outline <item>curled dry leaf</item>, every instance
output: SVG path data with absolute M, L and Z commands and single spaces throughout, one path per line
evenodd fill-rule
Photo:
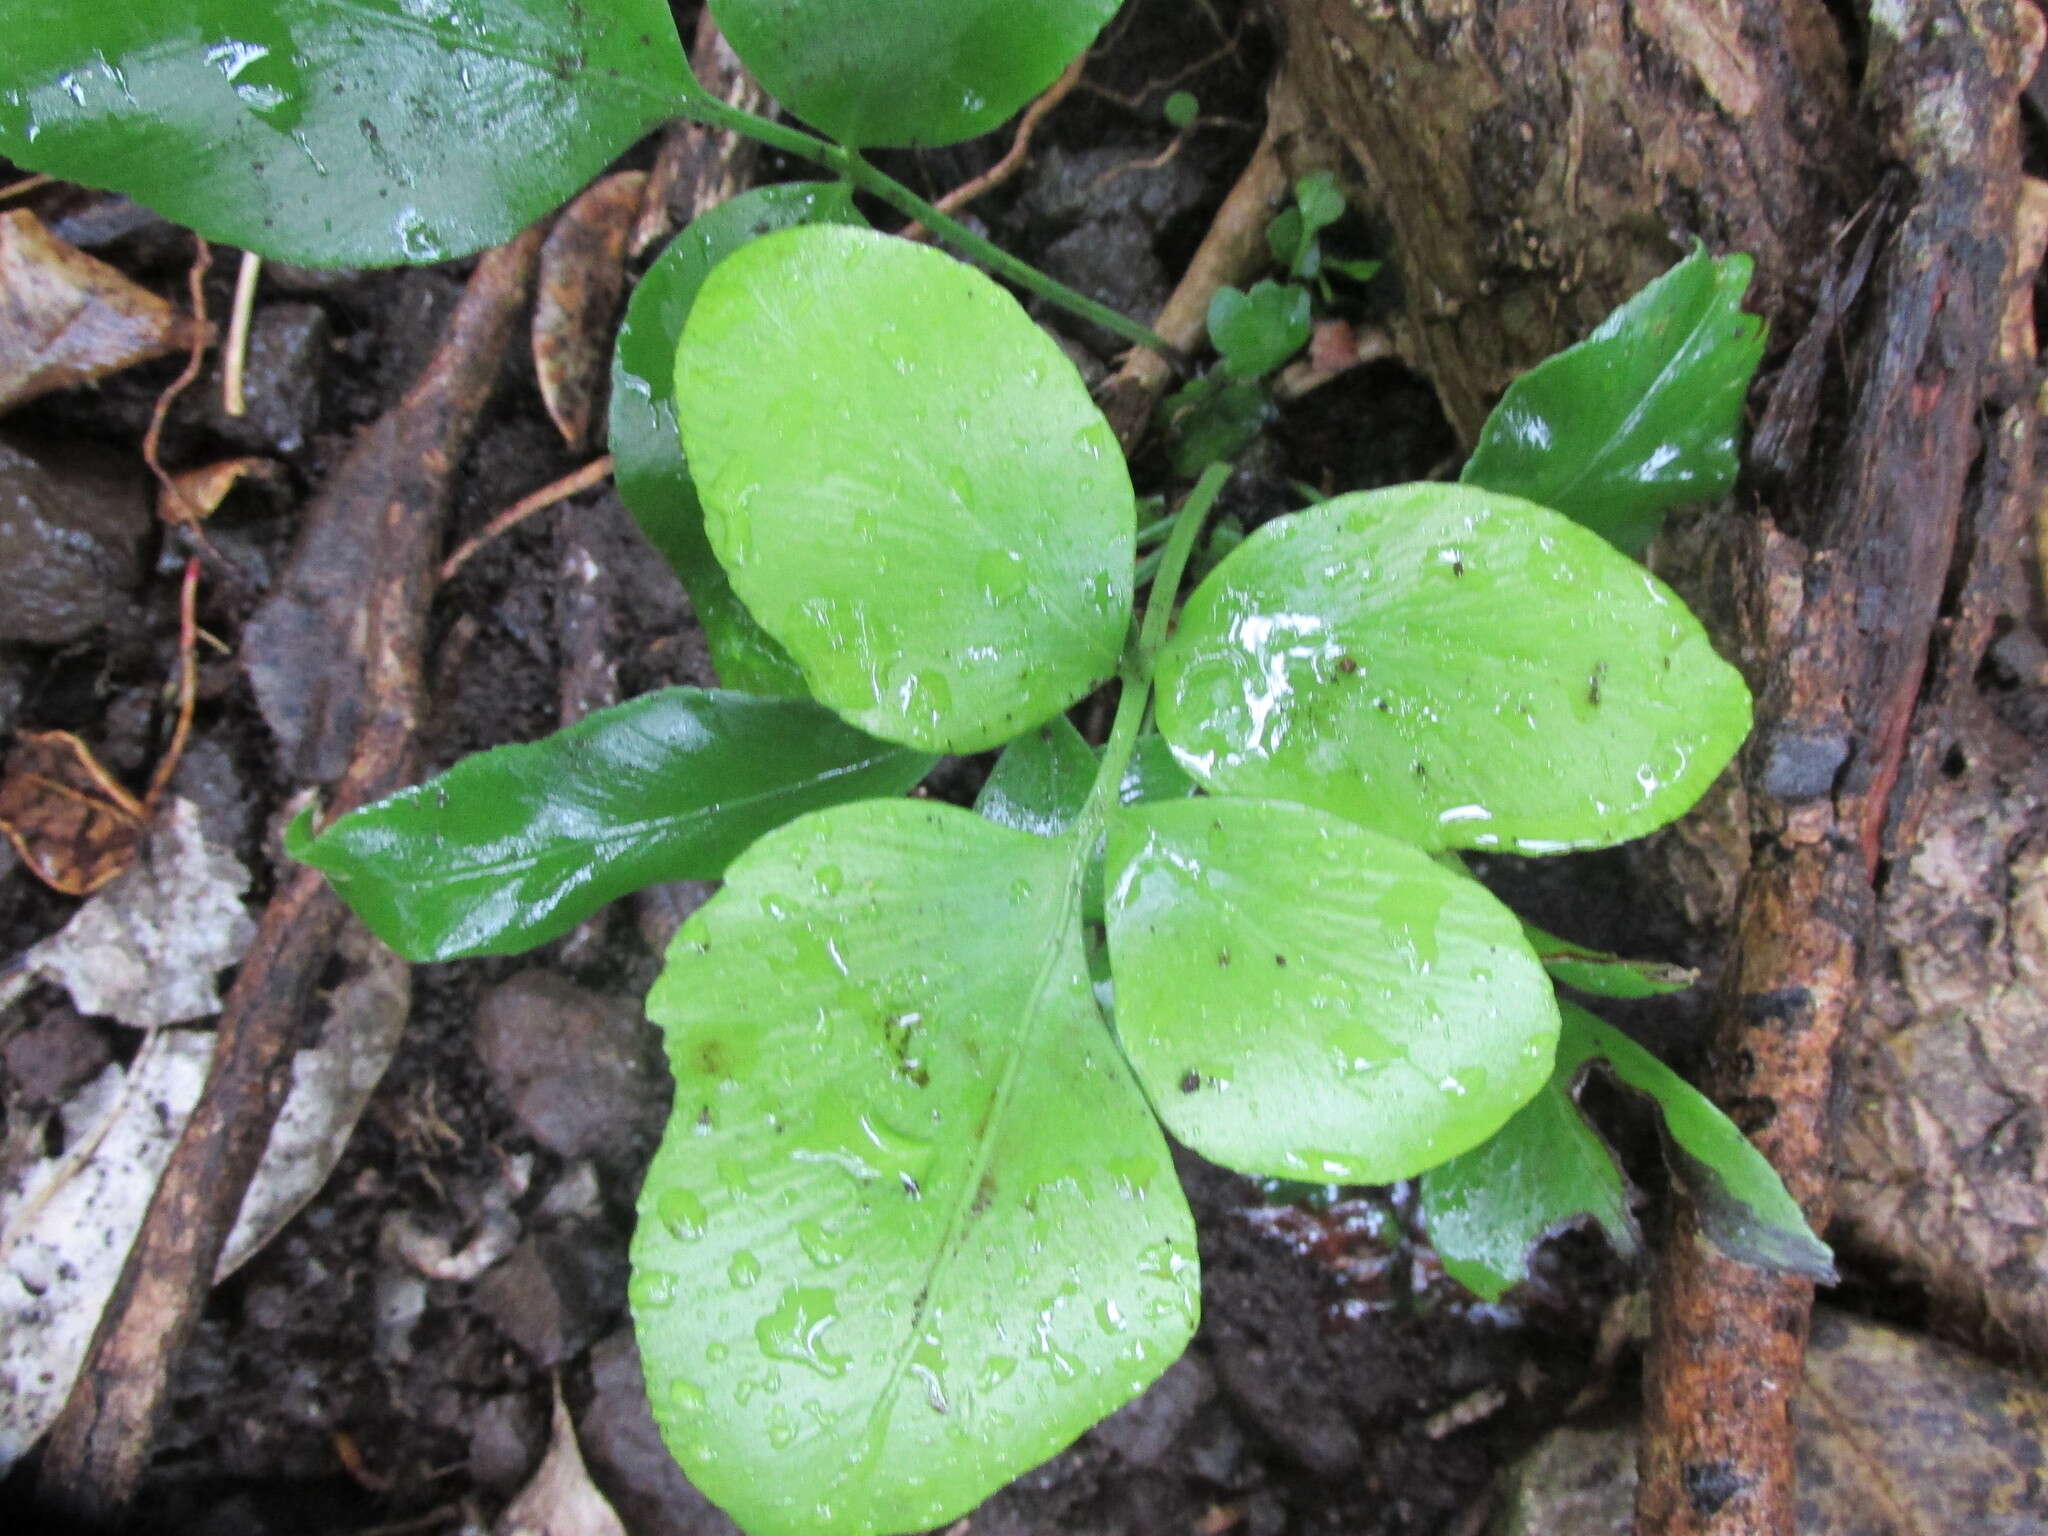
M 506 1510 L 497 1528 L 497 1536 L 626 1536 L 625 1528 L 614 1510 L 591 1481 L 557 1383 L 554 1394 L 550 1448 L 533 1478 Z
M 532 324 L 533 353 L 541 391 L 547 410 L 571 449 L 585 446 L 610 357 L 612 328 L 623 288 L 626 243 L 639 213 L 647 178 L 644 172 L 621 172 L 602 178 L 567 206 L 549 234 L 541 251 L 538 289 Z
M 277 479 L 281 467 L 272 460 L 246 455 L 170 475 L 162 488 L 157 507 L 159 519 L 167 523 L 189 523 L 210 516 L 243 478 L 254 478 L 266 481 Z
M 196 323 L 163 299 L 136 284 L 114 268 L 57 238 L 27 209 L 0 214 L 0 412 L 44 394 L 88 382 L 143 361 L 190 347 Z
M 66 731 L 23 734 L 0 773 L 0 832 L 12 843 L 26 865 L 41 881 L 67 896 L 89 896 L 133 865 L 147 827 L 142 806 L 103 768 L 83 742 Z
M 77 911 L 65 928 L 27 951 L 22 976 L 43 976 L 64 986 L 81 1012 L 145 1028 L 202 1018 L 220 1010 L 216 974 L 241 959 L 256 931 L 240 900 L 250 878 L 232 854 L 212 847 L 203 836 L 198 808 L 186 800 L 172 800 L 150 835 L 142 860 Z

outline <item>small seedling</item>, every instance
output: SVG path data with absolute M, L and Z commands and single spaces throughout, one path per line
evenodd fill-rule
M 1420 1179 L 1433 1237 L 1450 1271 L 1487 1296 L 1519 1280 L 1538 1237 L 1587 1216 L 1633 1243 L 1622 1177 L 1571 1095 L 1594 1062 L 1650 1096 L 1724 1246 L 1754 1261 L 1822 1273 L 1829 1260 L 1768 1168 L 1719 1112 L 1624 1037 L 1554 995 L 1553 982 L 1621 996 L 1673 978 L 1529 931 L 1458 863 L 1466 849 L 1537 855 L 1637 837 L 1687 810 L 1747 733 L 1749 696 L 1678 598 L 1630 558 L 1672 506 L 1724 495 L 1761 326 L 1738 308 L 1749 264 L 1696 253 L 1507 395 L 1459 483 L 1345 494 L 1208 548 L 1210 568 L 1180 595 L 1228 469 L 1211 463 L 1171 517 L 1141 516 L 1119 447 L 1067 359 L 997 282 L 955 259 L 862 228 L 849 187 L 913 214 L 993 270 L 1139 341 L 1147 336 L 944 219 L 858 156 L 859 145 L 948 142 L 994 127 L 1050 81 L 1116 11 L 1115 0 L 712 0 L 727 37 L 790 109 L 837 140 L 739 114 L 689 81 L 666 7 L 643 0 L 390 8 L 299 0 L 189 0 L 132 12 L 0 2 L 20 44 L 0 70 L 0 149 L 23 165 L 122 188 L 213 236 L 301 262 L 433 260 L 505 238 L 673 110 L 755 135 L 841 178 L 747 194 L 684 231 L 640 286 L 618 346 L 611 434 L 621 493 L 686 584 L 731 692 L 673 689 L 603 712 L 546 741 L 479 755 L 420 787 L 291 839 L 389 943 L 420 960 L 528 949 L 640 884 L 687 875 L 726 885 L 682 930 L 649 1000 L 677 1086 L 673 1114 L 641 1196 L 631 1296 L 656 1421 L 693 1479 L 753 1531 L 912 1531 L 949 1521 L 1140 1391 L 1176 1357 L 1197 1325 L 1199 1260 L 1165 1136 L 1245 1173 L 1327 1183 Z M 1335 187 L 1305 183 L 1273 246 L 1289 276 L 1219 305 L 1222 403 L 1300 347 Z M 1002 749 L 977 810 L 899 798 L 940 755 Z M 1120 689 L 1106 742 L 1091 747 L 1066 712 L 1113 680 Z

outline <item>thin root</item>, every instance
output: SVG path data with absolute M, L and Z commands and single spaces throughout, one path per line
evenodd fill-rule
M 609 477 L 613 470 L 613 456 L 604 455 L 567 476 L 523 498 L 492 518 L 479 532 L 456 549 L 440 566 L 439 581 L 446 583 L 486 545 L 513 527 L 568 498 L 591 488 Z

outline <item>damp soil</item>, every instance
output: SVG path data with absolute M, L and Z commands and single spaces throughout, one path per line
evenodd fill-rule
M 559 1381 L 597 1477 L 638 1536 L 730 1530 L 659 1457 L 631 1373 L 622 1265 L 645 1139 L 591 1151 L 507 1096 L 505 1070 L 480 1050 L 480 1016 L 534 1006 L 534 989 L 567 984 L 590 1005 L 557 1013 L 561 1029 L 630 1034 L 657 960 L 637 915 L 623 903 L 575 937 L 523 958 L 419 967 L 405 1040 L 325 1189 L 273 1244 L 217 1290 L 178 1372 L 136 1529 L 229 1536 L 489 1529 L 543 1452 L 551 1382 Z M 1592 1365 L 1603 1318 L 1632 1279 L 1593 1239 L 1568 1235 L 1541 1256 L 1536 1280 L 1499 1306 L 1481 1306 L 1443 1277 L 1416 1234 L 1411 1191 L 1264 1188 L 1181 1156 L 1202 1236 L 1204 1324 L 1191 1351 L 1150 1393 L 971 1515 L 967 1531 L 1417 1535 L 1477 1531 L 1496 1469 L 1569 1411 L 1616 1389 Z M 286 779 L 237 650 L 244 623 L 289 556 L 298 514 L 362 428 L 395 401 L 425 360 L 467 267 L 392 273 L 265 272 L 250 420 L 224 417 L 211 371 L 173 410 L 162 453 L 175 466 L 256 451 L 285 466 L 278 480 L 238 490 L 213 520 L 197 728 L 176 788 L 202 805 L 210 833 L 255 872 L 254 905 L 279 883 L 278 827 L 304 787 Z M 996 239 L 1131 313 L 1162 302 L 1255 141 L 1274 50 L 1255 4 L 1137 0 L 1040 139 L 1032 170 L 974 210 Z M 624 692 L 710 679 L 686 603 L 607 490 L 597 490 L 495 541 L 435 599 L 424 763 L 438 769 L 468 751 L 541 736 L 557 725 L 565 655 L 565 551 L 590 551 L 618 588 L 604 653 Z M 115 772 L 140 783 L 165 738 L 184 544 L 158 529 L 140 547 L 145 575 L 109 620 L 64 646 L 0 645 L 0 731 L 76 730 Z M 1301 485 L 1332 493 L 1443 473 L 1456 447 L 1425 382 L 1385 362 L 1356 370 L 1289 407 L 1251 453 L 1224 509 L 1247 526 L 1301 504 Z M 579 466 L 543 412 L 529 359 L 515 354 L 462 476 L 450 544 L 519 497 Z M 1684 939 L 1622 860 L 1556 861 L 1518 883 L 1551 927 L 1615 945 Z M 117 199 L 55 187 L 28 204 L 61 234 L 171 298 L 183 295 L 191 238 Z M 133 459 L 174 358 L 14 412 L 7 436 Z M 0 959 L 55 931 L 75 909 L 0 851 Z M 508 1253 L 476 1279 L 430 1279 L 409 1263 L 394 1232 L 425 1229 L 457 1248 L 509 1214 Z M 9 1033 L 62 1036 L 83 1061 L 131 1054 L 133 1037 L 35 990 Z M 934 194 L 978 174 L 1007 147 L 1002 139 L 889 159 L 894 173 Z M 4 1080 L 13 1153 L 51 1151 L 17 1061 Z M 0 1487 L 6 1529 L 34 1532 L 33 1457 Z M 986 760 L 949 764 L 921 792 L 968 801 Z M 1177 147 L 1161 109 L 1175 89 L 1198 96 L 1201 122 Z M 217 258 L 208 283 L 210 312 L 226 313 L 235 265 Z M 1082 362 L 1110 363 L 1106 338 L 1065 331 Z M 1165 489 L 1163 466 L 1147 454 L 1136 464 L 1142 490 Z

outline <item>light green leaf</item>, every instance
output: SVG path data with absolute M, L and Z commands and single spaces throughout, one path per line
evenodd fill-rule
M 42 0 L 0 0 L 0 152 L 20 166 L 124 193 L 197 232 L 277 259 L 318 266 L 374 266 L 447 260 L 505 241 L 577 190 L 664 116 L 692 83 L 665 0 L 435 0 L 150 0 L 146 3 L 46 3 Z
M 826 811 L 768 836 L 731 868 L 727 886 L 679 934 L 648 1011 L 665 1030 L 677 1087 L 671 1123 L 642 1193 L 631 1297 L 656 1423 L 693 1481 L 752 1533 L 897 1533 L 942 1525 L 1059 1449 L 1150 1382 L 1181 1352 L 1196 1322 L 1198 1291 L 1192 1224 L 1163 1139 L 1092 1002 L 1078 923 L 1079 885 L 1071 843 L 1031 837 L 946 806 L 894 801 Z
M 1263 279 L 1248 292 L 1226 285 L 1218 290 L 1210 303 L 1207 322 L 1210 337 L 1230 376 L 1241 381 L 1259 378 L 1279 367 L 1307 344 L 1311 333 L 1311 302 L 1307 289 Z
M 661 880 L 714 878 L 759 835 L 805 812 L 855 799 L 900 794 L 924 776 L 931 758 L 865 737 L 813 703 L 671 688 L 601 712 L 536 743 L 503 747 L 468 757 L 439 777 L 340 818 L 313 839 L 300 824 L 288 851 L 327 874 L 335 889 L 381 939 L 415 962 L 522 951 L 565 932 L 604 903 Z
M 679 354 L 677 396 L 684 446 L 701 491 L 710 541 L 744 604 L 799 664 L 814 695 L 871 734 L 930 750 L 969 753 L 1006 742 L 1061 712 L 1113 673 L 1130 620 L 1134 496 L 1118 443 L 1071 363 L 1007 293 L 978 271 L 922 246 L 853 228 L 813 226 L 765 236 L 725 259 L 704 282 Z
M 1523 497 L 1560 511 L 1635 554 L 1647 545 L 1672 507 L 1717 499 L 1732 490 L 1739 467 L 1737 448 L 1748 386 L 1763 353 L 1766 324 L 1740 308 L 1753 268 L 1748 255 L 1713 259 L 1701 247 L 1616 310 L 1587 340 L 1538 365 L 1514 381 L 1488 420 L 1461 480 L 1471 485 Z
M 647 537 L 671 564 L 689 594 L 720 679 L 730 687 L 770 696 L 805 697 L 802 675 L 780 646 L 759 627 L 734 594 L 704 532 L 702 507 L 682 453 L 673 398 L 675 357 L 690 311 L 709 271 L 734 250 L 765 233 L 809 223 L 863 223 L 845 183 L 788 183 L 749 190 L 700 216 L 670 244 L 637 285 L 616 342 L 610 400 L 610 444 L 618 493 Z
M 1120 1033 L 1133 1066 L 1167 1128 L 1201 1155 L 1241 1172 L 1324 1182 L 1385 1182 L 1412 1175 L 1485 1141 L 1548 1077 L 1559 1022 L 1550 984 L 1523 941 L 1518 921 L 1477 883 L 1388 838 L 1311 808 L 1277 802 L 1208 799 L 1132 807 L 1111 816 L 1107 854 L 1109 935 Z
M 1447 1273 L 1489 1303 L 1527 1277 L 1530 1251 L 1543 1239 L 1588 1216 L 1600 1226 L 1619 1256 L 1628 1257 L 1638 1249 L 1638 1235 L 1621 1174 L 1603 1140 L 1585 1121 L 1572 1097 L 1574 1082 L 1595 1045 L 1585 1029 L 1567 1012 L 1550 1081 L 1485 1144 L 1421 1175 L 1421 1198 L 1430 1237 Z
M 895 0 L 881 6 L 867 0 L 710 0 L 713 15 L 740 57 L 784 107 L 851 147 L 944 145 L 979 136 L 999 126 L 1049 86 L 1115 15 L 1123 0 Z
M 1749 694 L 1675 594 L 1587 530 L 1528 502 L 1457 486 L 1419 485 L 1345 496 L 1265 525 L 1221 565 L 1193 595 L 1158 663 L 1158 723 L 1191 773 L 1213 791 L 1294 799 L 1331 810 L 1427 848 L 1466 847 L 1537 853 L 1618 843 L 1661 826 L 1692 806 L 1731 757 L 1749 729 Z
M 1163 114 L 1168 124 L 1176 130 L 1185 130 L 1194 124 L 1200 112 L 1199 100 L 1193 93 L 1184 90 L 1171 93 L 1164 102 Z
M 1685 991 L 1698 981 L 1698 971 L 1665 962 L 1632 959 L 1578 945 L 1526 923 L 1525 934 L 1553 980 L 1583 993 L 1616 999 L 1639 999 Z
M 1690 1188 L 1703 1232 L 1719 1249 L 1742 1262 L 1805 1275 L 1828 1284 L 1836 1278 L 1831 1250 L 1816 1236 L 1774 1169 L 1719 1108 L 1640 1045 L 1586 1011 L 1564 1003 L 1563 1015 L 1590 1038 L 1589 1054 L 1604 1058 L 1621 1081 L 1653 1098 L 1661 1112 L 1674 1174 Z
M 1295 199 L 1302 216 L 1306 235 L 1312 238 L 1322 230 L 1342 219 L 1348 207 L 1334 173 L 1323 171 L 1300 178 L 1295 185 Z
M 997 824 L 1043 837 L 1057 837 L 1071 830 L 1084 808 L 1098 772 L 1099 758 L 1068 719 L 1060 715 L 1005 748 L 975 802 L 976 812 Z

